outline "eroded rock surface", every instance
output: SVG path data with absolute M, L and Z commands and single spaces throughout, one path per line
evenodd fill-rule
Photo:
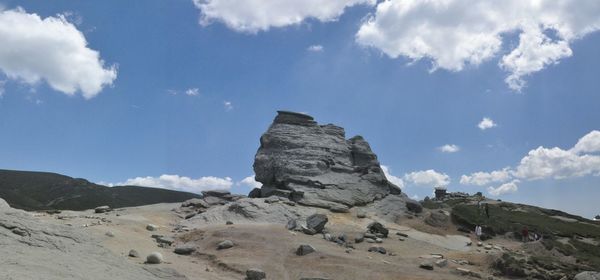
M 346 140 L 344 128 L 332 124 L 320 125 L 310 116 L 303 114 L 283 111 L 279 111 L 267 132 L 262 135 L 259 148 L 255 157 L 254 168 L 256 180 L 264 184 L 260 190 L 254 190 L 250 196 L 268 197 L 274 195 L 285 197 L 300 204 L 331 209 L 340 209 L 345 206 L 363 205 L 382 198 L 390 194 L 401 194 L 400 189 L 387 180 L 375 155 L 366 141 L 360 135 Z
M 83 230 L 70 227 L 45 223 L 28 213 L 20 210 L 12 209 L 0 198 L 0 254 L 3 258 L 0 262 L 0 271 L 2 271 L 2 279 L 45 279 L 49 280 L 78 279 L 187 279 L 174 271 L 136 265 L 126 261 L 122 257 L 112 254 L 87 235 Z

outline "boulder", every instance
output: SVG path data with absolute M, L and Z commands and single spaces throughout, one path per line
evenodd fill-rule
M 234 243 L 230 240 L 225 240 L 221 242 L 217 245 L 217 250 L 220 250 L 232 248 L 234 245 Z
M 424 221 L 427 224 L 434 227 L 444 227 L 448 226 L 450 220 L 449 216 L 442 212 L 435 211 L 428 214 Z
M 382 254 L 387 254 L 387 250 L 385 248 L 381 247 L 371 247 L 367 250 L 370 252 L 376 252 Z
M 379 222 L 371 222 L 367 227 L 368 231 L 373 234 L 378 235 L 376 234 L 381 234 L 383 237 L 387 237 L 389 232 L 389 230 Z
M 231 194 L 229 191 L 225 190 L 208 190 L 206 191 L 202 191 L 202 195 L 205 197 L 227 197 L 231 195 Z
M 420 213 L 423 211 L 423 207 L 422 206 L 419 202 L 412 200 L 407 200 L 406 203 L 406 208 L 410 211 L 416 213 Z
M 196 251 L 196 249 L 193 245 L 187 244 L 183 244 L 175 247 L 174 252 L 175 253 L 181 255 L 187 255 L 191 254 Z
M 306 219 L 307 227 L 309 229 L 311 229 L 318 233 L 322 232 L 328 220 L 327 216 L 323 214 L 313 214 Z
M 153 224 L 148 224 L 146 227 L 147 230 L 150 231 L 156 231 L 158 228 L 159 227 Z
M 285 197 L 300 204 L 331 209 L 333 206 L 340 210 L 342 206 L 363 205 L 391 194 L 400 194 L 400 189 L 387 180 L 374 153 L 367 142 L 360 135 L 346 140 L 343 128 L 331 124 L 319 125 L 311 116 L 293 112 L 279 111 L 269 129 L 260 138 L 260 146 L 256 154 L 254 163 L 255 179 L 263 184 L 260 190 L 260 197 L 267 197 L 274 195 Z M 253 191 L 253 195 L 258 195 L 258 191 Z
M 131 249 L 128 254 L 129 257 L 137 258 L 141 256 L 140 255 L 139 252 L 133 249 Z
M 434 268 L 434 266 L 432 262 L 430 261 L 424 261 L 426 262 L 422 262 L 419 266 L 420 268 L 428 270 L 433 270 Z
M 298 247 L 296 251 L 296 255 L 301 256 L 302 256 L 315 252 L 315 249 L 310 245 L 303 244 Z
M 286 225 L 286 229 L 291 230 L 292 230 L 296 229 L 297 225 L 297 221 L 294 219 L 289 219 Z
M 151 264 L 159 264 L 163 262 L 163 255 L 158 252 L 154 252 L 149 255 L 148 255 L 146 259 L 146 263 Z
M 95 208 L 95 213 L 105 213 L 111 211 L 111 208 L 110 207 L 105 205 L 106 206 L 100 206 Z
M 367 216 L 365 211 L 361 210 L 358 210 L 356 215 L 358 219 L 359 218 L 366 218 L 366 216 Z
M 251 269 L 246 270 L 246 280 L 261 280 L 266 279 L 266 273 L 263 271 L 259 269 L 255 268 L 251 268 Z
M 185 207 L 204 208 L 209 208 L 210 206 L 207 202 L 202 199 L 194 198 L 192 199 L 190 199 L 182 203 L 181 207 Z
M 589 271 L 586 271 L 579 273 L 576 275 L 575 274 L 574 280 L 600 280 L 600 272 Z

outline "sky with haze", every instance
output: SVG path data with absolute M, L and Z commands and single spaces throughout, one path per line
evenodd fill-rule
M 0 0 L 0 168 L 55 172 L 108 185 L 133 184 L 195 192 L 225 188 L 244 195 L 257 184 L 253 179 L 252 163 L 262 135 L 280 109 L 308 113 L 320 123 L 332 123 L 346 128 L 346 136 L 362 135 L 371 144 L 390 180 L 401 186 L 410 197 L 421 199 L 432 194 L 434 186 L 445 186 L 451 191 L 482 192 L 488 197 L 558 209 L 589 217 L 600 213 L 600 45 L 600 0 L 477 1 L 473 0 L 247 0 L 55 1 Z

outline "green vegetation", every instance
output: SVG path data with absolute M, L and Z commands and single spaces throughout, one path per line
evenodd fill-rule
M 48 210 L 52 209 L 69 210 L 81 210 L 94 208 L 103 205 L 108 205 L 114 208 L 135 206 L 158 203 L 179 202 L 192 198 L 201 197 L 196 194 L 160 189 L 131 186 L 108 187 L 92 183 L 84 179 L 77 179 L 55 173 L 22 171 L 0 170 L 0 198 L 6 200 L 12 207 L 27 210 Z
M 567 218 L 577 217 L 576 221 L 567 221 L 549 216 L 547 210 L 531 206 L 507 203 L 503 202 L 498 204 L 489 204 L 490 219 L 482 213 L 480 213 L 476 205 L 471 205 L 459 204 L 453 207 L 452 212 L 452 217 L 454 222 L 473 229 L 477 225 L 484 225 L 485 229 L 492 234 L 503 234 L 509 232 L 513 232 L 520 234 L 523 227 L 527 227 L 531 233 L 535 232 L 543 234 L 545 236 L 559 236 L 568 237 L 579 236 L 600 239 L 600 225 L 580 217 L 571 215 Z M 561 212 L 557 211 L 552 213 L 560 216 Z

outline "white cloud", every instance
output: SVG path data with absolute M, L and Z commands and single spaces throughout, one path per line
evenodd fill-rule
M 581 155 L 575 153 L 569 150 L 563 150 L 557 147 L 551 148 L 545 148 L 540 146 L 536 149 L 530 151 L 521 161 L 514 173 L 514 177 L 532 180 L 549 178 L 562 179 L 572 177 L 579 177 L 587 175 L 596 175 L 600 174 L 600 156 L 587 154 Z
M 591 153 L 600 152 L 600 131 L 594 130 L 589 133 L 580 139 L 577 143 L 571 150 L 573 152 L 578 154 L 581 153 Z
M 66 20 L 65 16 L 48 17 L 43 19 L 36 14 L 27 13 L 22 9 L 0 10 L 0 69 L 8 78 L 32 85 L 44 80 L 54 89 L 69 95 L 74 95 L 79 91 L 85 99 L 93 98 L 106 86 L 110 86 L 117 77 L 117 71 L 115 66 L 105 67 L 98 52 L 87 47 L 87 42 L 83 34 L 78 30 L 76 26 Z
M 484 130 L 491 128 L 498 126 L 497 125 L 492 119 L 485 117 L 479 123 L 478 125 L 479 129 Z
M 429 170 L 412 172 L 404 175 L 404 181 L 418 186 L 437 187 L 443 187 L 447 186 L 450 182 L 450 178 L 447 174 L 443 173 L 435 172 L 437 171 L 431 169 Z
M 257 188 L 261 188 L 263 184 L 255 180 L 255 176 L 253 175 L 251 176 L 249 176 L 243 179 L 237 183 L 238 185 L 247 186 L 251 188 L 252 189 Z
M 489 173 L 485 172 L 477 172 L 470 175 L 463 175 L 460 180 L 461 184 L 467 184 L 481 186 L 487 185 L 491 183 L 508 181 L 512 179 L 517 179 L 529 181 L 543 179 L 562 179 L 592 175 L 593 176 L 600 176 L 600 155 L 594 154 L 600 151 L 600 131 L 595 130 L 580 138 L 576 145 L 570 149 L 566 150 L 557 147 L 551 148 L 539 147 L 529 151 L 527 155 L 522 158 L 517 166 L 513 168 L 508 167 L 501 170 L 493 171 Z
M 190 88 L 186 90 L 185 89 L 185 94 L 189 96 L 195 96 L 199 95 L 199 89 L 197 88 Z
M 230 189 L 233 184 L 232 179 L 229 177 L 222 178 L 210 176 L 195 179 L 183 176 L 175 175 L 168 175 L 166 174 L 159 177 L 138 177 L 126 180 L 127 181 L 114 184 L 108 184 L 109 186 L 130 185 L 159 188 L 196 193 L 206 190 L 225 190 Z
M 378 49 L 392 58 L 403 56 L 415 61 L 429 58 L 432 62 L 432 71 L 441 68 L 453 71 L 460 71 L 467 65 L 476 66 L 497 56 L 502 50 L 503 38 L 515 33 L 519 34 L 519 43 L 517 47 L 508 46 L 510 53 L 503 56 L 499 63 L 500 67 L 508 72 L 506 81 L 511 89 L 518 91 L 525 85 L 523 77 L 556 63 L 561 59 L 573 55 L 569 45 L 575 40 L 600 29 L 600 0 L 539 0 L 533 1 L 511 0 L 500 1 L 456 0 L 388 0 L 377 3 L 376 12 L 363 23 L 356 35 L 356 41 L 360 44 Z M 547 35 L 555 32 L 555 36 Z
M 454 153 L 460 151 L 460 147 L 456 145 L 452 144 L 447 144 L 440 147 L 438 147 L 438 150 L 445 153 Z
M 401 188 L 404 188 L 404 183 L 402 179 L 402 178 L 392 175 L 389 167 L 385 165 L 381 165 L 382 171 L 383 169 L 384 174 L 388 181 Z
M 489 172 L 491 173 L 485 172 L 476 172 L 469 175 L 462 175 L 460 181 L 461 184 L 468 185 L 472 185 L 483 186 L 487 185 L 491 183 L 503 182 L 507 181 L 511 179 L 511 171 L 507 166 L 505 169 Z
M 307 51 L 312 52 L 322 52 L 324 51 L 324 47 L 321 45 L 312 45 L 307 48 Z
M 230 111 L 234 108 L 231 102 L 229 101 L 225 101 L 223 102 L 224 106 L 224 107 L 226 111 Z
M 499 196 L 505 194 L 514 193 L 518 191 L 518 188 L 517 183 L 519 183 L 519 180 L 514 180 L 511 182 L 503 184 L 496 188 L 492 187 L 488 187 L 487 189 L 489 194 L 493 196 Z
M 200 24 L 207 25 L 216 20 L 222 22 L 232 29 L 240 32 L 255 33 L 259 31 L 266 31 L 273 27 L 276 28 L 299 24 L 309 18 L 317 19 L 322 22 L 334 21 L 343 14 L 345 8 L 361 4 L 374 5 L 377 0 L 279 0 L 275 1 L 271 0 L 194 0 L 194 4 L 201 12 L 201 17 Z

